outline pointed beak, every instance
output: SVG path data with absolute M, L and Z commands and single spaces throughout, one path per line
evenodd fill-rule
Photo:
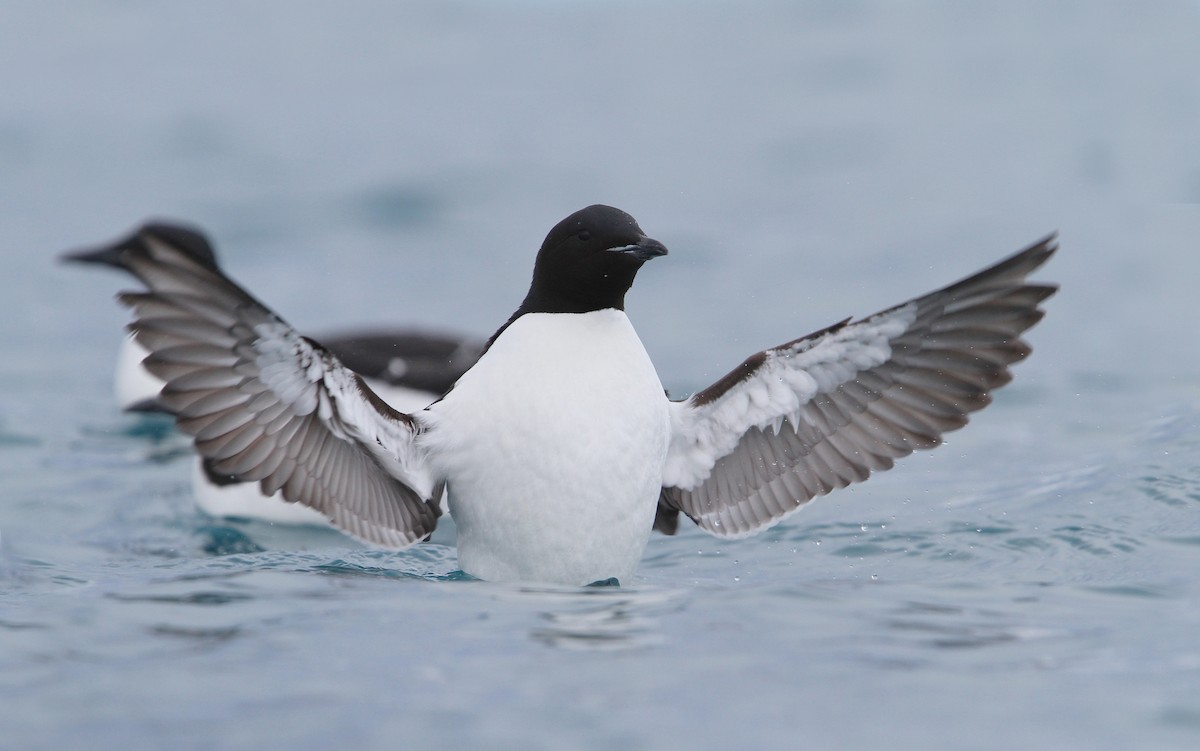
M 626 254 L 643 261 L 668 254 L 667 248 L 659 241 L 646 237 L 642 237 L 637 243 L 625 246 L 610 248 L 609 251 Z
M 87 248 L 63 253 L 59 258 L 64 261 L 101 264 L 119 268 L 126 268 L 121 260 L 121 256 L 124 251 L 141 243 L 140 237 L 136 233 L 113 244 L 95 248 Z

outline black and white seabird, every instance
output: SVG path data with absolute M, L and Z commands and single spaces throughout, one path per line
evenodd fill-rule
M 482 339 L 413 327 L 387 328 L 373 326 L 319 336 L 321 343 L 346 366 L 363 377 L 372 390 L 393 408 L 405 412 L 419 411 L 443 394 L 478 358 L 484 343 Z M 279 492 L 265 497 L 258 482 L 246 481 L 215 471 L 212 459 L 199 458 L 193 465 L 193 493 L 197 506 L 209 516 L 256 519 L 276 523 L 330 526 L 326 515 L 305 505 L 286 501 Z M 113 381 L 114 395 L 121 409 L 128 412 L 170 412 L 159 398 L 165 381 L 147 370 L 143 363 L 149 353 L 131 333 L 121 341 Z M 216 251 L 201 231 L 175 222 L 155 221 L 142 228 L 170 240 L 175 248 L 209 270 L 221 274 Z M 104 249 L 63 254 L 64 261 L 104 266 L 113 265 L 113 255 Z
M 98 253 L 139 278 L 148 289 L 118 296 L 134 312 L 133 333 L 149 353 L 145 367 L 165 381 L 160 398 L 218 471 L 260 483 L 263 491 L 317 509 L 340 528 L 369 543 L 402 549 L 426 537 L 437 523 L 443 490 L 457 525 L 460 567 L 478 578 L 579 585 L 612 578 L 627 581 L 635 570 L 653 528 L 672 535 L 682 513 L 714 536 L 743 537 L 770 526 L 816 497 L 891 467 L 895 459 L 934 445 L 990 401 L 990 392 L 1011 380 L 1009 366 L 1031 352 L 1019 336 L 1044 316 L 1038 305 L 1058 287 L 1025 281 L 1056 249 L 1054 235 L 955 284 L 858 320 L 848 320 L 751 356 L 716 383 L 682 401 L 669 401 L 651 362 L 624 311 L 624 298 L 642 264 L 668 252 L 621 210 L 597 204 L 570 215 L 551 230 L 538 252 L 529 291 L 519 308 L 489 341 L 482 356 L 439 401 L 411 414 L 391 408 L 327 348 L 299 333 L 218 270 L 195 262 L 171 235 L 151 224 Z

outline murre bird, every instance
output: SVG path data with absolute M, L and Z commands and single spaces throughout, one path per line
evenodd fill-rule
M 1025 281 L 1056 249 L 1054 235 L 955 284 L 860 319 L 837 324 L 751 356 L 716 383 L 682 401 L 670 401 L 624 310 L 624 298 L 643 264 L 668 252 L 622 210 L 596 204 L 571 215 L 552 228 L 538 252 L 526 299 L 489 341 L 481 357 L 440 400 L 415 413 L 393 410 L 327 348 L 301 334 L 224 275 L 191 259 L 171 236 L 149 225 L 97 253 L 141 279 L 148 290 L 118 296 L 134 312 L 133 333 L 149 353 L 145 367 L 165 381 L 160 398 L 218 471 L 259 482 L 263 490 L 318 510 L 340 528 L 369 543 L 400 549 L 425 538 L 437 523 L 444 489 L 458 529 L 459 563 L 464 571 L 482 579 L 577 584 L 632 576 L 653 528 L 673 535 L 681 513 L 712 534 L 740 538 L 769 527 L 814 498 L 883 470 L 914 450 L 932 447 L 990 401 L 990 392 L 1011 380 L 1009 366 L 1031 352 L 1019 336 L 1044 316 L 1039 306 L 1057 287 Z
M 420 410 L 439 397 L 477 360 L 484 343 L 482 339 L 415 327 L 391 328 L 372 326 L 319 336 L 323 344 L 346 366 L 363 377 L 371 389 L 395 409 L 407 412 Z M 193 493 L 197 506 L 209 516 L 258 519 L 275 523 L 329 525 L 327 516 L 302 504 L 287 502 L 280 493 L 264 497 L 258 483 L 215 471 L 212 460 L 200 457 L 193 465 Z M 128 412 L 171 412 L 159 398 L 164 381 L 146 369 L 143 363 L 149 353 L 131 333 L 121 341 L 113 381 L 114 395 L 121 409 Z M 205 268 L 222 274 L 214 247 L 200 230 L 173 222 L 157 221 L 147 224 L 144 228 L 170 240 L 174 247 Z M 107 252 L 90 250 L 63 254 L 62 261 L 108 267 L 113 259 Z

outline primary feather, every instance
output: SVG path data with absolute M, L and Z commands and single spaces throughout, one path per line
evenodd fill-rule
M 1053 235 L 995 265 L 954 284 L 854 322 L 847 321 L 753 355 L 714 385 L 673 406 L 673 429 L 656 523 L 661 532 L 674 533 L 681 511 L 707 531 L 720 536 L 741 537 L 770 526 L 814 498 L 891 467 L 895 459 L 939 444 L 943 434 L 966 425 L 968 414 L 989 404 L 991 391 L 1012 380 L 1008 366 L 1028 356 L 1030 348 L 1019 336 L 1043 317 L 1038 304 L 1055 292 L 1056 286 L 1028 283 L 1025 278 L 1055 252 Z
M 422 539 L 433 530 L 439 512 L 434 484 L 421 465 L 413 439 L 421 427 L 408 415 L 392 410 L 330 352 L 303 336 L 221 273 L 195 262 L 166 239 L 147 230 L 119 248 L 119 263 L 147 284 L 147 293 L 124 293 L 118 298 L 135 312 L 131 331 L 150 352 L 144 366 L 165 382 L 160 398 L 181 429 L 194 437 L 197 450 L 212 462 L 215 471 L 259 482 L 265 495 L 281 491 L 286 500 L 304 503 L 326 515 L 335 525 L 362 540 L 391 547 L 404 547 Z

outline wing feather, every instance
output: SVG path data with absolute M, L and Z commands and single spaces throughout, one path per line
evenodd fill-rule
M 421 540 L 433 530 L 440 511 L 415 438 L 421 427 L 414 419 L 387 406 L 331 353 L 303 336 L 212 266 L 197 262 L 178 241 L 190 231 L 149 224 L 129 238 L 102 252 L 105 262 L 122 267 L 146 283 L 147 291 L 123 293 L 118 299 L 135 312 L 131 329 L 141 345 L 151 351 L 143 366 L 165 382 L 159 401 L 175 415 L 180 429 L 193 436 L 198 451 L 213 462 L 213 470 L 245 481 L 258 481 L 267 496 L 282 490 L 285 499 L 320 510 L 338 527 L 367 542 L 400 549 Z
M 1002 261 L 947 287 L 856 321 L 846 320 L 808 336 L 753 355 L 715 384 L 673 407 L 673 430 L 655 528 L 673 534 L 680 511 L 712 534 L 743 537 L 771 525 L 815 498 L 890 468 L 899 457 L 940 444 L 942 435 L 965 425 L 969 414 L 988 405 L 993 391 L 1012 380 L 1008 366 L 1028 356 L 1031 348 L 1019 337 L 1045 315 L 1039 305 L 1057 290 L 1055 285 L 1028 283 L 1025 279 L 1056 251 L 1053 235 Z

